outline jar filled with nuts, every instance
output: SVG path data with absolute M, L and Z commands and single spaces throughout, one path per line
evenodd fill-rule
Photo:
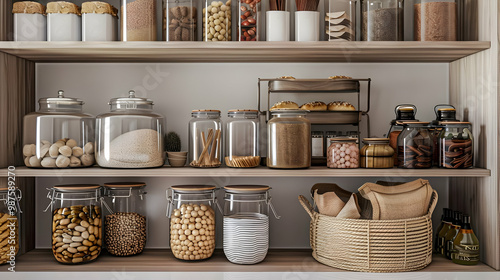
M 172 186 L 170 192 L 167 189 L 168 202 L 167 211 L 167 215 L 170 219 L 170 245 L 172 252 L 176 258 L 190 261 L 207 259 L 211 257 L 215 248 L 215 231 L 216 217 L 214 207 L 218 205 L 215 192 L 215 186 L 203 185 L 180 185 L 176 186 Z
M 92 115 L 82 112 L 82 107 L 84 102 L 78 99 L 64 96 L 64 92 L 60 90 L 57 97 L 53 98 L 41 98 L 39 101 L 40 110 L 29 114 L 24 117 L 24 129 L 23 150 L 24 162 L 27 167 L 34 168 L 70 168 L 87 167 L 91 166 L 95 163 L 94 156 L 94 131 L 95 119 Z
M 399 125 L 403 125 L 403 129 L 399 135 L 397 140 L 398 146 L 398 167 L 411 169 L 432 168 L 432 157 L 433 153 L 432 148 L 433 144 L 431 135 L 428 129 L 429 122 L 419 122 L 416 121 L 412 122 L 398 122 Z
M 109 206 L 109 214 L 105 216 L 105 242 L 107 251 L 112 255 L 121 256 L 129 256 L 139 254 L 144 250 L 146 244 L 147 238 L 146 207 L 146 193 L 144 190 L 147 184 L 140 182 L 120 182 L 118 183 L 105 183 L 104 188 L 105 206 Z
M 198 1 L 190 0 L 163 0 L 163 41 L 197 41 L 197 21 Z
M 59 185 L 49 189 L 48 198 L 52 200 L 46 210 L 46 212 L 50 206 L 52 214 L 52 248 L 53 254 L 57 261 L 64 264 L 75 264 L 86 263 L 95 260 L 100 254 L 102 247 L 102 216 L 101 207 L 102 189 L 99 185 L 89 184 L 79 184 L 77 185 Z
M 223 1 L 218 1 L 206 0 L 204 4 L 202 16 L 203 24 L 203 41 L 232 41 L 231 30 L 231 0 Z
M 333 138 L 328 149 L 327 154 L 327 168 L 359 168 L 359 150 L 358 145 L 356 142 L 357 139 L 351 138 Z
M 7 188 L 8 185 L 5 177 L 0 180 L 0 253 L 0 265 L 8 262 L 18 254 L 20 246 L 20 234 L 21 214 L 22 212 L 19 203 L 22 197 L 20 190 L 14 187 Z
M 240 0 L 238 12 L 239 12 L 238 27 L 238 35 L 239 41 L 259 41 L 259 37 L 261 28 L 261 0 Z

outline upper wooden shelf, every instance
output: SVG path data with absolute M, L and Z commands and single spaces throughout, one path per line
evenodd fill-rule
M 32 169 L 25 167 L 17 167 L 14 173 L 18 177 L 165 177 L 176 178 L 209 177 L 307 177 L 311 178 L 324 177 L 422 177 L 426 178 L 433 177 L 486 177 L 491 176 L 491 170 L 479 168 L 463 169 L 443 169 L 439 168 L 425 169 L 400 169 L 396 168 L 388 169 L 331 169 L 321 166 L 316 166 L 307 169 L 297 170 L 287 170 L 271 169 L 264 167 L 242 169 L 222 167 L 218 168 L 196 168 L 188 167 L 174 168 L 170 167 L 147 169 L 108 169 L 96 167 L 71 169 Z M 6 168 L 0 170 L 1 177 L 6 177 L 8 173 Z
M 0 45 L 0 52 L 11 54 L 35 62 L 418 62 L 422 63 L 437 62 L 448 63 L 470 55 L 490 48 L 491 43 L 486 41 L 434 42 L 291 42 L 219 42 L 215 43 L 205 42 L 10 42 L 2 41 Z

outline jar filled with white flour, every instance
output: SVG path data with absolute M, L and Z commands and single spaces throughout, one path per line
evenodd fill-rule
M 134 91 L 130 91 L 128 97 L 120 97 L 111 99 L 109 103 L 111 108 L 110 112 L 97 116 L 96 125 L 96 160 L 99 166 L 110 168 L 146 168 L 159 167 L 163 166 L 165 158 L 164 144 L 165 124 L 165 118 L 160 114 L 153 112 L 153 101 L 145 98 L 136 97 Z
M 82 3 L 82 41 L 117 41 L 117 24 L 118 20 L 117 13 L 117 9 L 108 3 L 97 1 L 93 1 L 89 2 Z

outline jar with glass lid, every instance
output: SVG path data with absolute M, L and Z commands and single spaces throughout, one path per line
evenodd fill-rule
M 271 168 L 293 169 L 302 168 L 307 168 L 311 166 L 311 123 L 306 117 L 307 111 L 292 109 L 271 110 L 272 117 L 268 124 L 268 143 L 267 166 Z
M 96 137 L 96 160 L 100 167 L 115 168 L 144 168 L 159 167 L 163 166 L 165 159 L 164 136 L 166 128 L 165 125 L 165 118 L 161 115 L 153 111 L 153 101 L 146 98 L 136 97 L 135 92 L 131 90 L 128 97 L 120 97 L 111 99 L 109 103 L 110 107 L 110 112 L 98 115 L 96 123 L 97 136 Z
M 228 167 L 246 168 L 259 166 L 260 162 L 259 149 L 259 115 L 257 110 L 230 110 L 228 113 L 229 121 L 227 122 L 226 141 L 226 149 L 225 162 Z
M 178 185 L 172 187 L 167 192 L 168 205 L 167 206 L 167 216 L 170 220 L 170 245 L 173 255 L 178 259 L 191 261 L 207 259 L 211 257 L 215 249 L 216 216 L 214 207 L 220 207 L 217 202 L 215 186 L 207 185 Z
M 82 109 L 84 102 L 79 99 L 65 96 L 64 91 L 60 90 L 57 97 L 39 98 L 39 111 L 28 114 L 24 117 L 23 142 L 23 150 L 24 162 L 27 167 L 36 168 L 72 168 L 93 166 L 94 162 L 94 130 L 95 118 L 91 115 L 83 112 Z
M 430 168 L 432 167 L 432 157 L 433 153 L 432 148 L 432 138 L 428 129 L 429 122 L 419 122 L 416 121 L 412 122 L 402 122 L 397 124 L 403 125 L 403 130 L 398 137 L 398 167 L 403 168 L 415 169 Z
M 394 149 L 389 145 L 389 138 L 364 138 L 363 141 L 364 146 L 361 150 L 361 159 L 360 163 L 362 168 L 392 168 L 394 165 L 393 157 L 394 153 Z
M 104 188 L 105 205 L 109 213 L 105 217 L 105 243 L 107 251 L 112 255 L 121 256 L 130 256 L 142 253 L 145 247 L 147 238 L 146 201 L 145 183 L 139 182 L 117 182 L 115 183 L 105 183 Z
M 204 168 L 217 167 L 221 166 L 222 150 L 222 124 L 220 118 L 220 110 L 192 110 L 192 118 L 189 123 L 189 156 L 190 166 L 195 167 L 200 167 Z
M 101 201 L 102 203 L 102 187 L 96 184 L 77 184 L 75 185 L 57 185 L 49 189 L 48 197 L 51 201 L 46 210 L 51 209 L 52 217 L 52 249 L 55 259 L 59 262 L 65 264 L 77 264 L 86 263 L 95 260 L 101 252 L 103 242 Z
M 327 152 L 327 168 L 359 168 L 359 150 L 357 142 L 356 144 L 357 139 L 353 138 L 346 138 L 338 137 L 334 138 L 330 141 L 330 145 Z
M 439 136 L 439 166 L 446 168 L 469 168 L 473 166 L 474 162 L 474 141 L 472 133 L 471 122 L 459 122 L 447 121 L 439 123 L 443 128 Z
M 2 186 L 3 185 L 8 186 L 6 179 L 0 186 L 0 265 L 11 261 L 15 261 L 15 257 L 18 253 L 20 248 L 20 237 L 21 231 L 20 227 L 21 223 L 21 212 L 20 201 L 22 198 L 21 190 L 15 187 L 9 186 L 9 188 Z
M 449 104 L 439 104 L 434 107 L 434 111 L 436 115 L 436 119 L 431 122 L 429 126 L 429 130 L 431 134 L 433 141 L 433 166 L 439 166 L 439 136 L 441 132 L 443 127 L 440 123 L 446 121 L 456 122 L 460 121 L 456 117 L 456 110 L 454 106 Z
M 395 107 L 395 112 L 396 118 L 391 121 L 390 125 L 391 125 L 387 136 L 390 140 L 390 145 L 394 150 L 395 152 L 393 156 L 394 166 L 398 166 L 397 151 L 398 145 L 397 140 L 399 135 L 403 129 L 402 122 L 407 121 L 419 121 L 415 118 L 417 111 L 416 105 L 411 104 L 400 104 Z
M 458 32 L 457 19 L 457 0 L 416 0 L 413 5 L 414 13 L 414 41 L 456 41 Z

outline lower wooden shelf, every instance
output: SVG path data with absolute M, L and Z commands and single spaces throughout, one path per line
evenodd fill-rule
M 310 250 L 271 250 L 264 261 L 255 265 L 240 265 L 229 263 L 221 250 L 216 251 L 213 257 L 205 261 L 189 262 L 175 259 L 169 250 L 150 249 L 137 256 L 125 257 L 115 257 L 103 252 L 101 256 L 94 262 L 81 265 L 66 265 L 58 263 L 53 256 L 51 250 L 40 250 L 31 251 L 19 257 L 16 264 L 16 272 L 72 272 L 83 271 L 108 272 L 112 271 L 135 272 L 147 271 L 152 272 L 282 272 L 299 270 L 305 272 L 346 272 L 345 270 L 335 269 L 319 263 L 312 258 Z M 441 256 L 434 255 L 432 264 L 418 272 L 495 272 L 494 269 L 482 263 L 474 266 L 464 266 L 455 264 Z

